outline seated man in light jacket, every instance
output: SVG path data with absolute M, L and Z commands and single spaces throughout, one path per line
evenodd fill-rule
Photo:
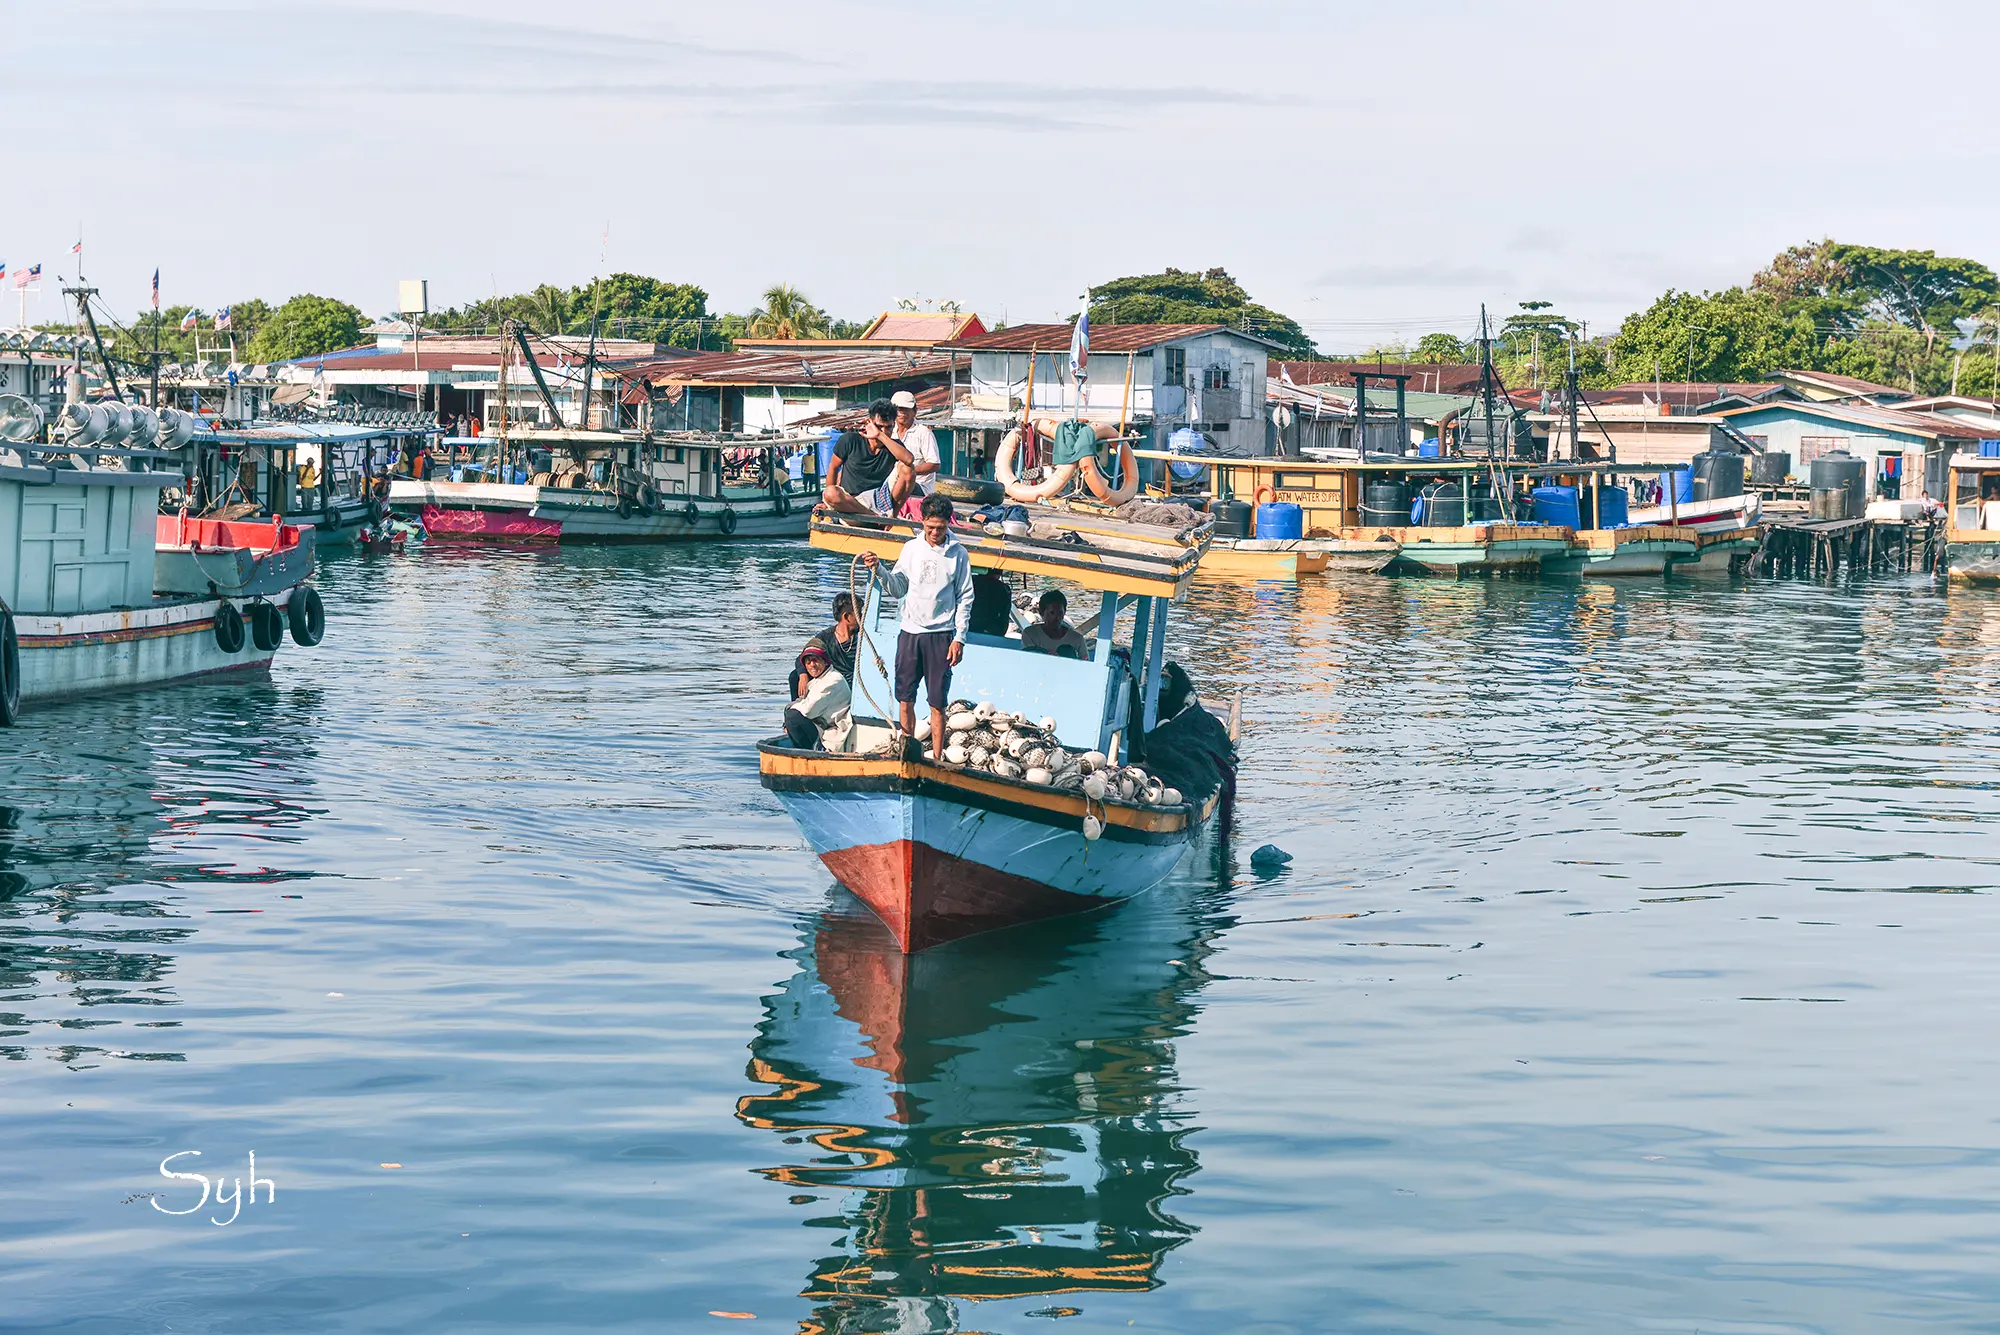
M 848 749 L 853 730 L 850 705 L 850 689 L 844 676 L 831 666 L 826 650 L 815 640 L 809 643 L 800 657 L 809 680 L 804 694 L 784 710 L 784 722 L 787 738 L 793 747 L 809 750 L 844 751 Z

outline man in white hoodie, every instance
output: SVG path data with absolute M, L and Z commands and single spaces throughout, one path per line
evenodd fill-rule
M 962 659 L 971 611 L 972 569 L 967 551 L 949 532 L 953 509 L 949 499 L 933 493 L 922 502 L 923 534 L 905 544 L 893 568 L 884 574 L 874 553 L 864 553 L 862 560 L 887 593 L 902 600 L 893 692 L 900 707 L 900 724 L 905 736 L 914 736 L 916 686 L 922 678 L 931 711 L 933 756 L 941 762 L 946 733 L 944 718 L 952 670 Z

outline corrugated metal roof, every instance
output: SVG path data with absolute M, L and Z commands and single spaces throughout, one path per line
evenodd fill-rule
M 1480 379 L 1480 369 L 1477 365 L 1454 363 L 1414 363 L 1286 361 L 1280 364 L 1296 384 L 1304 385 L 1333 383 L 1351 385 L 1356 372 L 1371 376 L 1405 373 L 1411 377 L 1408 383 L 1410 389 L 1436 393 L 1461 394 L 1476 390 Z
M 1784 401 L 1722 411 L 1718 416 L 1732 418 L 1760 413 L 1787 412 L 1928 437 L 1941 440 L 1973 440 L 1982 437 L 1982 429 L 1976 424 L 1935 414 L 1910 412 L 1872 405 Z
M 950 356 L 934 352 L 900 351 L 840 351 L 815 353 L 802 348 L 799 352 L 716 352 L 663 360 L 646 359 L 609 368 L 612 374 L 654 385 L 733 386 L 821 386 L 837 388 L 946 374 L 952 365 Z
M 868 405 L 858 405 L 818 414 L 792 424 L 791 430 L 858 429 L 867 416 Z M 952 405 L 951 386 L 939 385 L 926 388 L 916 392 L 916 410 L 920 421 L 926 416 L 944 413 Z
M 1911 396 L 1908 391 L 1844 375 L 1816 371 L 1794 370 L 1784 370 L 1777 373 L 1780 377 L 1789 377 L 1805 383 L 1822 386 L 1846 393 L 1859 395 L 1888 394 L 1906 398 Z
M 1268 341 L 1219 324 L 1136 324 L 1128 325 L 1092 325 L 1089 335 L 1092 353 L 1122 353 L 1143 351 L 1169 342 L 1215 332 L 1229 332 L 1261 342 Z M 1072 338 L 1073 324 L 1022 324 L 984 334 L 958 339 L 947 345 L 961 350 L 1008 351 L 1066 351 Z
M 977 315 L 970 313 L 893 311 L 880 314 L 861 335 L 862 340 L 920 342 L 936 343 L 977 336 L 987 331 Z

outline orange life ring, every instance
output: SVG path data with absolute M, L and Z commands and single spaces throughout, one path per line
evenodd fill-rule
M 1277 499 L 1275 488 L 1268 485 L 1257 487 L 1253 494 L 1253 505 L 1262 503 L 1261 498 L 1268 493 L 1275 503 Z

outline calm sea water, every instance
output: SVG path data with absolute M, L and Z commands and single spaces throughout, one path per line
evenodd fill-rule
M 1211 694 L 1245 693 L 1245 765 L 1236 838 L 1197 849 L 1170 887 L 1113 913 L 936 951 L 907 970 L 827 879 L 757 780 L 751 739 L 772 732 L 785 664 L 845 580 L 845 566 L 794 547 L 741 544 L 700 550 L 447 551 L 329 563 L 327 642 L 284 651 L 269 683 L 201 686 L 34 711 L 0 750 L 0 1329 L 77 1332 L 502 1330 L 1879 1332 L 2000 1330 L 2000 908 L 2000 599 L 1897 581 L 1838 591 L 1805 586 L 1317 581 L 1303 587 L 1201 586 L 1177 624 L 1175 650 Z M 163 1158 L 176 1170 L 276 1186 L 189 1214 L 206 1183 L 162 1178 Z M 1281 874 L 1253 873 L 1248 852 L 1272 841 L 1296 855 Z

